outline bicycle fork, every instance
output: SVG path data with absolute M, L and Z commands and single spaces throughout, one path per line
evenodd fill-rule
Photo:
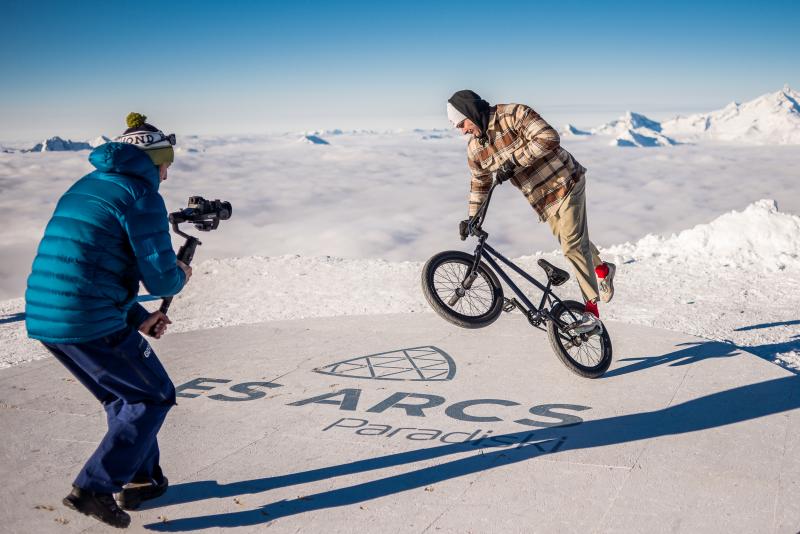
M 485 232 L 480 232 L 484 235 L 480 235 L 479 243 L 475 250 L 473 263 L 471 268 L 467 273 L 459 288 L 456 289 L 454 294 L 448 301 L 449 306 L 454 307 L 461 298 L 465 296 L 467 291 L 471 289 L 472 285 L 478 276 L 478 268 L 483 252 L 483 244 L 486 236 Z

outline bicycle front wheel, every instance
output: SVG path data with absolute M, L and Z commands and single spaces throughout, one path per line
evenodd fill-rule
M 501 286 L 495 274 L 482 263 L 478 266 L 477 275 L 465 289 L 464 284 L 474 262 L 474 256 L 460 251 L 446 251 L 435 255 L 424 266 L 422 272 L 422 290 L 429 304 L 438 315 L 451 323 L 464 328 L 479 328 L 487 326 L 494 322 L 502 311 L 503 295 Z

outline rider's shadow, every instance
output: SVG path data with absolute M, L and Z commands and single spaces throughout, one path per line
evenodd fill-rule
M 726 358 L 742 354 L 737 346 L 726 343 L 714 341 L 706 342 L 689 342 L 676 345 L 678 347 L 687 347 L 670 353 L 661 355 L 632 358 L 621 358 L 618 362 L 637 362 L 622 367 L 616 368 L 605 373 L 601 378 L 610 378 L 655 367 L 660 365 L 679 366 L 694 364 L 700 361 L 712 358 Z

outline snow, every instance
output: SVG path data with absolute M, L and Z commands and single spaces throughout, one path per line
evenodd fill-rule
M 764 95 L 743 104 L 732 103 L 721 110 L 704 114 L 696 114 L 685 117 L 677 117 L 662 124 L 663 131 L 668 135 L 678 136 L 688 140 L 709 139 L 714 140 L 743 142 L 751 144 L 800 144 L 800 94 L 786 85 L 782 90 Z
M 787 85 L 779 91 L 765 94 L 742 104 L 732 103 L 720 110 L 686 116 L 679 116 L 661 123 L 638 113 L 628 111 L 618 119 L 584 132 L 568 124 L 564 132 L 568 136 L 588 134 L 613 138 L 609 145 L 620 147 L 654 147 L 705 141 L 717 141 L 743 143 L 754 145 L 789 145 L 800 144 L 800 94 Z
M 658 122 L 648 118 L 640 114 L 628 111 L 623 116 L 616 120 L 591 130 L 591 134 L 604 135 L 610 135 L 619 134 L 626 131 L 642 129 L 651 131 L 656 133 L 661 131 L 661 126 Z
M 650 234 L 632 245 L 628 243 L 610 248 L 609 252 L 618 256 L 633 259 L 651 258 L 660 261 L 692 263 L 738 267 L 742 269 L 779 271 L 787 268 L 800 269 L 800 217 L 779 212 L 777 204 L 774 200 L 763 199 L 754 203 L 741 212 L 734 211 L 719 217 L 708 224 L 703 224 L 666 238 Z
M 112 140 L 104 135 L 101 135 L 96 138 L 90 141 L 89 140 L 89 145 L 93 148 L 100 146 L 111 141 Z
M 591 135 L 591 132 L 578 129 L 578 128 L 571 124 L 566 124 L 560 133 L 562 137 L 578 136 Z
M 593 135 L 614 137 L 608 144 L 619 147 L 647 147 L 670 146 L 678 144 L 675 140 L 661 134 L 661 124 L 640 114 L 628 111 L 623 116 L 616 120 L 593 129 L 589 133 Z
M 672 146 L 678 143 L 674 140 L 648 129 L 640 129 L 636 130 L 628 129 L 618 134 L 610 143 L 611 146 L 628 147 L 647 147 Z

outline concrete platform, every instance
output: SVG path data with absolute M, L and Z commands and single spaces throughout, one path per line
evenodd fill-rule
M 544 335 L 517 317 L 505 316 L 489 328 L 475 331 L 460 330 L 429 314 L 320 319 L 280 322 L 174 335 L 152 344 L 182 395 L 160 434 L 163 466 L 173 486 L 152 508 L 133 513 L 132 531 L 355 532 L 792 532 L 800 530 L 800 377 L 729 345 L 661 330 L 613 323 L 608 325 L 614 344 L 614 363 L 604 378 L 589 381 L 572 374 L 555 358 Z M 106 532 L 110 529 L 59 504 L 73 478 L 105 432 L 105 418 L 99 404 L 53 359 L 0 371 L 0 477 L 0 532 Z

